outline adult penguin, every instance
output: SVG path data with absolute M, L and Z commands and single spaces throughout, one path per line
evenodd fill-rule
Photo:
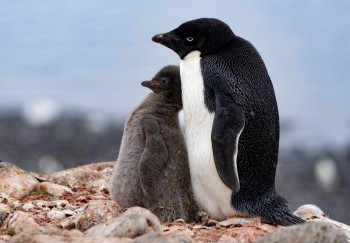
M 234 216 L 260 216 L 263 222 L 272 224 L 287 225 L 305 222 L 291 213 L 287 201 L 275 191 L 275 175 L 278 157 L 279 141 L 279 118 L 277 104 L 272 84 L 262 58 L 252 44 L 242 38 L 235 35 L 227 24 L 217 19 L 207 18 L 202 18 L 183 23 L 177 28 L 169 32 L 154 36 L 152 40 L 165 46 L 176 52 L 181 59 L 180 68 L 182 87 L 182 95 L 186 129 L 186 140 L 189 158 L 192 185 L 196 201 L 212 218 L 221 220 Z

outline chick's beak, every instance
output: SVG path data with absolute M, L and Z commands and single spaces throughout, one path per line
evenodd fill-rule
M 140 84 L 145 87 L 150 87 L 152 81 L 144 81 Z

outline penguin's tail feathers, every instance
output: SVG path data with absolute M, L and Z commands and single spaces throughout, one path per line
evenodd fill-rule
M 256 216 L 261 217 L 262 222 L 265 223 L 276 225 L 288 226 L 291 225 L 304 223 L 305 221 L 292 213 L 289 208 L 288 203 L 284 198 L 275 192 L 271 192 L 263 196 L 252 199 L 250 196 L 248 200 L 243 197 L 240 198 L 238 194 L 232 196 L 232 203 L 234 207 L 238 210 L 242 212 L 247 212 L 251 216 Z

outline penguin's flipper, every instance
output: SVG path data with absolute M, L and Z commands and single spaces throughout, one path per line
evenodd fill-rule
M 142 189 L 146 196 L 150 196 L 154 195 L 153 191 L 157 188 L 159 174 L 162 170 L 166 164 L 167 159 L 168 155 L 168 150 L 164 141 L 161 133 L 161 129 L 157 121 L 150 119 L 145 119 L 143 122 L 143 128 L 145 135 L 145 147 L 140 159 L 138 166 L 138 172 Z
M 215 93 L 216 106 L 214 119 L 211 136 L 214 160 L 219 175 L 224 184 L 231 189 L 234 193 L 238 192 L 240 188 L 239 177 L 237 167 L 238 144 L 240 135 L 244 127 L 245 121 L 243 108 L 238 105 L 233 101 L 232 97 L 221 94 Z

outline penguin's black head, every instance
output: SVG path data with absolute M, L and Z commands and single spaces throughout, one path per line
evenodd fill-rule
M 157 93 L 166 96 L 179 96 L 181 99 L 181 83 L 179 66 L 171 65 L 163 67 L 154 77 L 153 77 L 151 81 L 145 81 L 140 84 L 143 86 L 149 88 L 155 93 Z
M 196 50 L 200 51 L 202 56 L 214 53 L 222 48 L 226 45 L 232 40 L 235 35 L 227 24 L 217 19 L 209 18 L 202 18 L 183 23 L 177 28 L 169 32 L 157 35 L 152 38 L 153 42 L 159 43 L 171 49 L 177 53 L 180 57 L 182 59 L 189 53 Z

